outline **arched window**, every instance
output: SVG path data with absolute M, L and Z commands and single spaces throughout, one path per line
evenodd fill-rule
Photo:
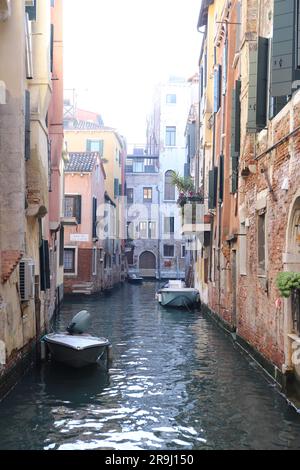
M 167 201 L 174 201 L 175 199 L 175 186 L 173 183 L 173 178 L 174 172 L 171 170 L 170 170 L 165 173 L 165 184 L 164 199 Z

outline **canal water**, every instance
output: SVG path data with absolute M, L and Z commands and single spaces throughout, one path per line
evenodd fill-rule
M 92 314 L 92 333 L 109 338 L 112 342 L 114 359 L 108 373 L 100 366 L 85 370 L 71 370 L 48 362 L 39 370 L 31 370 L 0 405 L 0 449 L 43 449 L 156 450 L 235 449 L 300 449 L 300 417 L 285 401 L 271 384 L 267 382 L 261 372 L 236 349 L 231 341 L 211 320 L 198 311 L 189 312 L 163 309 L 154 299 L 157 284 L 149 282 L 141 286 L 125 285 L 103 297 L 69 301 L 64 304 L 56 327 L 63 331 L 75 313 L 84 308 Z

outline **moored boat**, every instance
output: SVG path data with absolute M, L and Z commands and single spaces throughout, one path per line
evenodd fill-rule
M 196 304 L 199 300 L 199 290 L 192 288 L 188 288 L 183 281 L 177 280 L 175 281 L 170 281 L 162 288 L 157 292 L 157 299 L 161 305 L 166 307 L 187 308 L 191 307 Z
M 79 368 L 93 364 L 96 364 L 101 359 L 105 352 L 108 354 L 110 343 L 107 338 L 91 336 L 91 335 L 85 333 L 88 327 L 90 320 L 90 314 L 86 311 L 81 311 L 74 317 L 65 332 L 48 334 L 43 337 L 43 341 L 46 343 L 51 355 L 54 360 L 75 368 Z
M 53 333 L 45 336 L 43 339 L 46 343 L 54 360 L 75 368 L 79 368 L 93 364 L 96 364 L 101 358 L 107 350 L 110 345 L 109 339 L 86 335 L 73 335 L 62 333 Z
M 142 284 L 143 282 L 143 278 L 140 276 L 135 275 L 137 274 L 133 274 L 128 276 L 128 282 L 132 284 Z

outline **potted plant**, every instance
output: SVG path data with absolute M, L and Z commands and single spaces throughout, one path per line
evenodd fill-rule
M 291 296 L 293 290 L 295 290 L 300 289 L 300 273 L 294 272 L 282 272 L 278 274 L 276 282 L 279 290 L 282 297 L 287 298 Z

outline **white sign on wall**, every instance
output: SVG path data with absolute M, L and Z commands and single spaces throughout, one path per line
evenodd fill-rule
M 89 235 L 87 234 L 71 234 L 70 237 L 70 241 L 77 242 L 88 242 L 89 240 Z

